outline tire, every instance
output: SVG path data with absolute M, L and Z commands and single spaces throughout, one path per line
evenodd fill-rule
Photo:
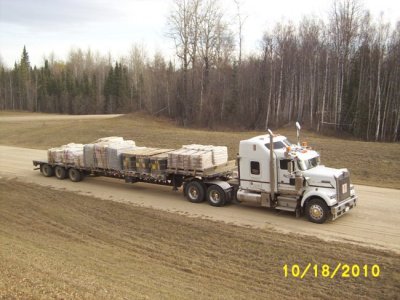
M 191 202 L 194 203 L 200 203 L 204 201 L 205 199 L 205 188 L 203 184 L 198 181 L 191 181 L 185 185 L 185 190 L 184 190 L 186 198 Z
M 42 174 L 46 177 L 50 177 L 54 176 L 54 169 L 51 165 L 47 164 L 43 164 L 42 166 L 41 164 L 40 170 Z
M 314 199 L 309 200 L 306 205 L 306 210 L 305 212 L 307 217 L 310 222 L 321 224 L 325 222 L 330 214 L 329 208 L 328 207 L 326 203 L 322 199 L 316 198 L 312 198 Z
M 78 170 L 74 168 L 70 168 L 68 171 L 68 175 L 71 181 L 74 182 L 78 182 L 82 180 L 83 178 L 83 177 L 82 173 Z
M 61 166 L 56 166 L 54 170 L 54 173 L 56 178 L 61 180 L 66 178 L 67 176 L 67 172 L 65 168 Z
M 225 191 L 219 186 L 217 185 L 212 185 L 208 187 L 207 192 L 207 199 L 208 203 L 212 206 L 220 207 L 225 205 L 227 199 Z

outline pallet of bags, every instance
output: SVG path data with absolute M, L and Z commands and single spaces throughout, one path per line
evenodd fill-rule
M 82 144 L 75 144 L 71 143 L 73 144 L 68 144 L 66 148 L 64 150 L 64 158 L 63 163 L 66 164 L 71 164 L 79 167 L 83 167 L 83 149 L 84 145 Z
M 119 141 L 110 143 L 108 147 L 106 149 L 107 157 L 106 157 L 108 169 L 119 170 L 119 171 L 123 169 L 122 157 L 121 155 L 124 151 L 128 151 L 133 150 L 137 147 L 134 141 L 130 140 L 122 140 L 124 141 Z
M 116 136 L 110 136 L 108 137 L 104 137 L 99 139 L 95 141 L 88 145 L 93 145 L 93 161 L 90 156 L 91 154 L 91 146 L 88 147 L 88 158 L 85 158 L 85 162 L 86 164 L 86 159 L 88 164 L 87 167 L 93 167 L 103 169 L 108 169 L 107 154 L 107 149 L 110 144 L 118 143 L 123 141 L 124 139 L 122 137 Z
M 172 169 L 191 169 L 190 164 L 190 156 L 196 152 L 196 151 L 189 149 L 180 148 L 180 149 L 175 150 L 168 153 L 168 167 Z
M 183 145 L 182 148 L 194 151 L 194 152 L 190 157 L 190 169 L 195 170 L 203 170 L 211 167 L 215 165 L 213 162 L 213 146 L 207 145 L 191 144 L 193 145 Z
M 137 170 L 138 172 L 147 174 L 152 173 L 153 167 L 156 168 L 160 167 L 162 165 L 167 165 L 167 156 L 163 157 L 162 159 L 161 155 L 168 152 L 172 150 L 173 149 L 163 149 L 155 148 L 151 150 L 144 153 L 139 154 L 136 159 L 137 161 Z M 158 160 L 157 158 L 158 155 Z
M 107 168 L 107 156 L 106 149 L 110 143 L 114 143 L 123 141 L 123 137 L 110 136 L 112 137 L 104 137 L 84 146 L 84 163 L 85 167 L 94 168 Z
M 228 150 L 226 146 L 201 145 L 195 144 L 190 145 L 183 145 L 183 149 L 191 149 L 200 151 L 195 155 L 194 155 L 191 163 L 193 168 L 193 166 L 203 166 L 202 169 L 207 168 L 204 166 L 214 166 L 223 164 L 228 162 Z M 209 157 L 211 154 L 211 164 Z
M 150 157 L 150 160 L 151 174 L 154 178 L 158 178 L 164 176 L 167 168 L 168 168 L 168 156 L 171 151 L 174 151 L 171 149 L 164 149 L 167 150 L 163 153 L 157 154 Z
M 228 148 L 225 146 L 213 146 L 212 152 L 213 156 L 213 164 L 215 165 L 219 165 L 224 164 L 228 162 Z
M 223 146 L 201 145 L 195 144 L 190 145 L 185 145 L 181 148 L 171 152 L 168 156 L 168 167 L 173 169 L 194 170 L 202 170 L 219 165 L 226 163 L 228 160 L 228 154 L 227 147 Z
M 85 167 L 90 168 L 95 168 L 96 166 L 95 155 L 94 148 L 94 144 L 92 143 L 90 144 L 85 144 L 83 148 L 83 163 Z
M 123 169 L 129 171 L 136 171 L 136 157 L 138 152 L 144 149 L 148 149 L 145 147 L 136 147 L 135 149 L 127 151 L 123 151 L 121 154 L 122 163 L 123 165 Z
M 83 162 L 83 145 L 81 144 L 70 143 L 70 144 L 59 146 L 61 147 L 56 147 L 48 149 L 47 154 L 48 152 L 48 162 L 52 163 L 73 164 L 78 166 L 82 166 Z
M 95 144 L 94 142 L 94 147 L 95 163 L 95 167 L 103 169 L 107 169 L 107 155 L 106 151 L 109 144 L 108 142 L 96 142 Z
M 151 158 L 152 156 L 161 154 L 172 150 L 170 149 L 149 148 L 147 147 L 137 147 L 139 148 L 129 151 L 123 152 L 122 154 L 123 164 L 125 169 L 131 171 L 135 171 L 139 173 L 149 174 L 151 171 Z
M 134 149 L 127 151 L 123 151 L 121 155 L 122 157 L 123 164 L 124 170 L 131 171 L 137 171 L 138 167 L 140 167 L 140 163 L 137 158 L 138 155 L 145 152 L 153 150 L 155 148 L 142 147 L 138 147 Z
M 102 138 L 98 140 L 93 143 L 94 163 L 97 168 L 119 170 L 123 169 L 121 154 L 123 151 L 127 151 L 135 149 L 136 145 L 134 141 L 130 140 L 123 140 L 123 138 L 117 137 L 110 137 L 106 138 Z
M 63 145 L 59 147 L 54 147 L 47 150 L 48 162 L 51 163 L 62 163 L 63 159 L 64 151 L 64 147 L 67 145 Z
M 190 156 L 190 169 L 195 170 L 203 170 L 214 166 L 212 156 L 212 151 L 210 150 L 192 150 L 196 152 Z

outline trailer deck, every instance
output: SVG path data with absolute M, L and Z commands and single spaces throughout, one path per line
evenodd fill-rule
M 57 167 L 57 166 L 65 168 L 67 171 L 72 168 L 78 170 L 86 175 L 90 175 L 91 174 L 119 178 L 130 178 L 134 177 L 138 179 L 146 179 L 147 182 L 150 179 L 159 180 L 160 176 L 154 177 L 151 172 L 140 172 L 136 170 L 118 170 L 88 167 L 77 166 L 73 164 L 49 163 L 48 160 L 33 160 L 33 164 L 36 168 L 38 165 L 41 172 L 43 166 L 47 165 L 53 168 Z M 225 178 L 231 177 L 237 167 L 235 159 L 226 163 L 202 170 L 184 169 L 176 169 L 168 168 L 163 171 L 163 178 L 171 180 L 175 175 L 183 178 L 190 177 L 196 177 L 204 179 Z

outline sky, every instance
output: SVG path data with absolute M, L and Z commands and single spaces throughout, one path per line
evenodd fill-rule
M 45 57 L 53 53 L 56 59 L 66 60 L 71 49 L 77 49 L 97 51 L 102 55 L 110 54 L 115 60 L 127 55 L 134 45 L 141 45 L 150 56 L 159 51 L 166 57 L 173 57 L 174 45 L 171 39 L 167 37 L 167 18 L 173 7 L 173 0 L 0 0 L 0 62 L 11 68 L 19 60 L 25 44 L 29 54 L 31 65 L 42 66 Z M 265 31 L 273 28 L 276 22 L 285 21 L 299 22 L 303 16 L 308 16 L 312 15 L 326 20 L 334 0 L 239 0 L 241 8 L 241 13 L 245 18 L 243 33 L 244 39 L 243 44 L 244 54 L 258 51 L 261 38 Z M 390 21 L 393 25 L 400 20 L 400 1 L 388 0 L 361 0 L 362 7 L 369 10 L 376 19 L 382 12 L 385 20 Z M 227 18 L 232 24 L 232 31 L 238 30 L 235 24 L 236 7 L 234 0 L 220 0 L 221 6 Z

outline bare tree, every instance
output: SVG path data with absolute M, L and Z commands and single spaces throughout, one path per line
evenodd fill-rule
M 146 51 L 143 45 L 132 45 L 129 55 L 127 59 L 129 74 L 129 102 L 130 110 L 133 111 L 137 109 L 142 111 L 144 104 L 144 75 L 146 67 L 146 59 L 147 61 Z
M 337 128 L 339 128 L 342 120 L 342 105 L 344 84 L 348 74 L 348 62 L 350 51 L 352 50 L 353 44 L 358 31 L 360 7 L 357 0 L 334 0 L 330 18 L 331 39 L 336 53 L 336 59 L 337 63 L 336 70 L 335 95 L 335 102 L 334 113 L 335 117 L 334 121 Z
M 242 34 L 244 24 L 247 17 L 242 15 L 241 6 L 241 2 L 240 4 L 239 0 L 233 0 L 236 6 L 237 15 L 238 23 L 238 33 L 239 47 L 238 52 L 239 50 L 238 57 L 238 63 L 240 67 L 242 60 L 243 36 L 243 32 Z
M 183 74 L 183 83 L 182 92 L 180 96 L 179 106 L 183 108 L 180 114 L 183 123 L 185 126 L 192 116 L 193 101 L 188 96 L 188 90 L 189 68 L 190 64 L 196 61 L 198 25 L 199 24 L 198 15 L 198 9 L 201 0 L 175 0 L 174 2 L 175 6 L 168 19 L 169 35 L 175 42 L 176 54 L 181 61 Z

